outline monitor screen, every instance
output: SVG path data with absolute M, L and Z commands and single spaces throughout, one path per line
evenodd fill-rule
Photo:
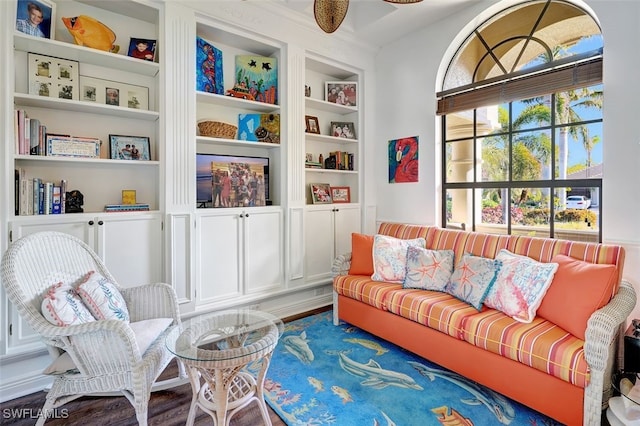
M 269 157 L 238 156 L 197 153 L 196 158 L 197 182 L 197 207 L 216 207 L 214 208 L 265 206 L 269 197 Z

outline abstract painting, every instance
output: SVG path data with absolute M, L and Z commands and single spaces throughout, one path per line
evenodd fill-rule
M 389 183 L 395 183 L 418 182 L 419 173 L 418 140 L 418 136 L 413 136 L 389 141 L 388 149 L 389 163 Z

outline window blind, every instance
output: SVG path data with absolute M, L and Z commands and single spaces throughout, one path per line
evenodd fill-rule
M 457 92 L 449 91 L 445 94 L 442 92 L 437 94 L 437 114 L 442 115 L 457 112 L 519 100 L 531 98 L 597 84 L 602 83 L 602 56 L 590 60 L 566 66 L 493 83 L 489 83 Z

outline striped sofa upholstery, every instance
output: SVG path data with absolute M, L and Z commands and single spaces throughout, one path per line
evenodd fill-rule
M 352 276 L 347 274 L 334 277 L 334 289 L 336 293 L 406 318 L 456 338 L 539 370 L 582 388 L 588 385 L 590 371 L 585 357 L 584 346 L 585 342 L 552 323 L 539 317 L 529 324 L 519 322 L 496 310 L 485 307 L 479 312 L 471 306 L 445 293 L 426 290 L 403 289 L 402 285 L 372 281 L 368 276 Z M 592 263 L 617 265 L 620 276 L 624 259 L 623 247 L 533 237 L 496 235 L 404 224 L 382 223 L 377 233 L 404 239 L 424 237 L 428 249 L 453 249 L 457 262 L 464 253 L 493 258 L 502 249 L 530 257 L 541 262 L 548 262 L 555 254 L 562 254 Z

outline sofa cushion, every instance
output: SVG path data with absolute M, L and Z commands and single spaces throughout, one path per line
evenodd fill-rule
M 563 255 L 556 255 L 551 260 L 559 265 L 552 282 L 538 310 L 538 315 L 558 325 L 577 337 L 584 340 L 588 320 L 592 313 L 610 301 L 611 294 L 617 283 L 617 271 L 615 265 L 602 265 L 589 263 Z
M 410 246 L 407 250 L 406 271 L 403 287 L 429 290 L 444 291 L 454 270 L 454 252 L 451 250 L 431 250 L 419 247 Z
M 380 309 L 386 310 L 385 299 L 386 293 L 394 289 L 402 288 L 400 284 L 374 281 L 369 277 L 352 275 L 343 275 L 334 277 L 333 289 L 339 294 L 362 302 Z
M 425 247 L 425 238 L 419 238 L 406 240 L 377 234 L 374 238 L 373 252 L 374 272 L 370 279 L 377 281 L 381 281 L 393 283 L 401 283 L 404 281 L 406 265 L 406 253 L 409 246 Z
M 550 285 L 558 267 L 558 263 L 541 263 L 527 257 L 514 254 L 506 250 L 501 250 L 495 258 L 503 263 L 495 283 L 484 302 L 486 306 L 499 310 L 519 321 L 530 322 L 535 318 L 536 312 L 542 301 Z
M 116 319 L 128 322 L 130 319 L 129 313 L 123 297 L 120 292 L 113 283 L 96 271 L 91 271 L 85 275 L 82 281 L 77 287 L 77 292 L 84 303 L 96 319 Z
M 478 310 L 482 310 L 482 304 L 495 280 L 500 267 L 500 262 L 492 259 L 464 254 L 461 259 L 456 265 L 450 280 L 445 289 L 446 292 L 470 304 Z
M 537 317 L 530 323 L 522 323 L 494 309 L 488 309 L 465 317 L 462 322 L 462 337 L 469 343 L 513 360 L 527 365 L 577 386 L 584 388 L 589 380 L 589 371 L 584 352 L 584 341 L 574 336 L 570 333 L 547 320 Z
M 66 284 L 61 281 L 48 288 L 41 305 L 41 310 L 43 317 L 56 326 L 67 326 L 81 324 L 97 320 L 84 304 L 73 286 Z
M 370 276 L 374 273 L 373 260 L 373 250 L 374 236 L 357 233 L 352 233 L 352 249 L 351 262 L 349 272 L 350 275 L 365 275 Z
M 466 316 L 477 314 L 477 310 L 467 303 L 444 292 L 412 289 L 395 289 L 385 293 L 385 305 L 390 312 L 444 333 L 461 340 L 461 323 Z

